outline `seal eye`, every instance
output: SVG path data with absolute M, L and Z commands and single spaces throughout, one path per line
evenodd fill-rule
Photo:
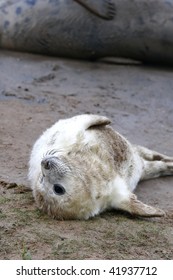
M 65 189 L 62 185 L 58 184 L 54 184 L 53 189 L 55 193 L 55 194 L 60 195 L 64 195 L 66 191 L 65 190 Z

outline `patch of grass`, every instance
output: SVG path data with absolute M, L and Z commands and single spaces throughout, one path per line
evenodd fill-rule
M 26 246 L 27 245 L 23 243 L 23 247 L 22 251 L 21 256 L 23 260 L 32 260 L 32 258 L 31 254 L 29 250 Z
M 4 214 L 0 209 L 0 219 L 4 219 L 8 216 L 5 214 Z
M 5 196 L 0 196 L 0 203 L 1 205 L 6 203 L 10 201 L 10 199 Z
M 85 255 L 89 256 L 91 252 L 91 247 L 89 246 L 90 242 L 89 244 L 85 239 L 85 243 L 84 240 L 80 239 L 81 240 L 70 239 L 66 239 L 52 248 L 52 254 L 54 258 L 59 259 L 71 259 L 69 258 L 76 259 L 83 259 L 87 256 Z

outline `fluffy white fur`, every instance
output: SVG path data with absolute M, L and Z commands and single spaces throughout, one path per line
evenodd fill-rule
M 35 143 L 31 154 L 29 166 L 29 178 L 34 197 L 39 208 L 55 218 L 60 219 L 87 219 L 111 208 L 120 209 L 136 215 L 152 217 L 165 215 L 164 211 L 144 204 L 136 198 L 133 192 L 138 182 L 142 180 L 160 176 L 173 174 L 173 158 L 168 157 L 142 147 L 132 145 L 122 136 L 111 128 L 109 119 L 103 116 L 91 115 L 79 115 L 69 119 L 61 120 L 45 131 Z

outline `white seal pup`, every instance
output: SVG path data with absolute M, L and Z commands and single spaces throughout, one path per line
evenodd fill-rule
M 83 114 L 68 119 L 60 120 L 44 132 L 36 142 L 32 150 L 29 166 L 29 177 L 35 200 L 39 208 L 55 218 L 60 219 L 87 219 L 111 208 L 123 210 L 138 216 L 152 217 L 165 215 L 164 211 L 145 204 L 138 200 L 136 196 L 133 192 L 136 186 L 139 181 L 160 176 L 173 175 L 173 158 L 161 154 L 140 146 L 133 145 L 111 127 L 109 119 L 103 116 Z

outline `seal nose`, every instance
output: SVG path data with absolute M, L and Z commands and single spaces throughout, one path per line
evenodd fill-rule
M 49 159 L 43 159 L 41 162 L 42 167 L 47 170 L 49 170 L 51 167 L 51 163 Z

